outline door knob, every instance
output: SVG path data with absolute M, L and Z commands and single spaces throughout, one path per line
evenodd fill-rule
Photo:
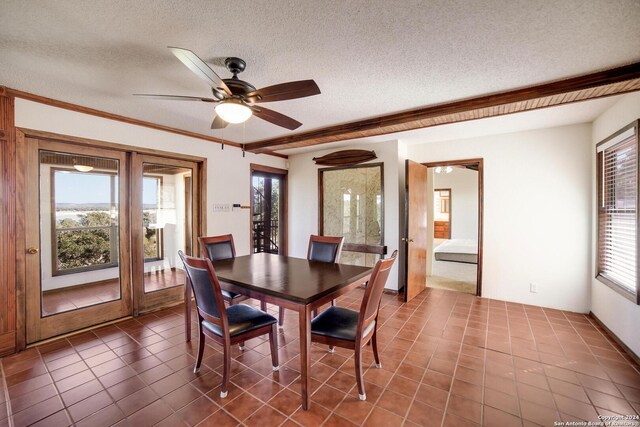
M 405 242 L 409 242 L 410 243 L 414 242 L 414 240 L 409 238 L 402 238 L 401 240 Z
M 32 254 L 37 254 L 39 251 L 39 249 L 34 247 L 31 247 L 27 249 L 27 253 Z

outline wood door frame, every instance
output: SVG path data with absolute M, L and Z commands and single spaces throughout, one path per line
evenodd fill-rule
M 279 255 L 288 255 L 288 174 L 288 170 L 259 164 L 251 163 L 250 168 L 249 186 L 250 188 L 250 205 L 249 221 L 250 233 L 250 253 L 252 254 L 254 250 L 253 225 L 253 209 L 254 205 L 253 200 L 253 176 L 254 172 L 259 172 L 281 176 L 284 188 L 282 192 L 283 199 L 282 206 L 284 219 L 279 227 L 282 227 L 282 241 L 280 246 Z
M 421 164 L 430 168 L 440 166 L 478 166 L 478 252 L 478 257 L 476 287 L 476 296 L 482 296 L 482 282 L 483 260 L 483 223 L 484 189 L 484 158 L 472 158 L 470 159 L 450 160 L 435 162 L 423 162 Z M 430 250 L 433 251 L 432 247 Z
M 15 187 L 16 191 L 16 222 L 15 226 L 16 242 L 15 260 L 16 264 L 15 297 L 16 315 L 15 350 L 20 351 L 26 349 L 26 275 L 25 215 L 19 215 L 25 212 L 24 197 L 20 197 L 25 191 L 26 138 L 31 138 L 54 141 L 83 146 L 107 148 L 128 153 L 148 154 L 160 157 L 181 159 L 199 163 L 197 180 L 200 191 L 200 206 L 194 208 L 194 215 L 198 215 L 200 228 L 197 232 L 205 236 L 207 224 L 206 210 L 207 202 L 206 194 L 207 174 L 207 159 L 202 157 L 116 143 L 43 131 L 16 127 L 15 129 L 16 151 L 15 155 L 16 161 Z M 200 245 L 195 245 L 198 252 Z M 129 196 L 125 201 L 130 202 Z M 127 176 L 131 173 L 129 169 Z
M 202 203 L 200 196 L 203 191 L 199 186 L 200 164 L 191 160 L 182 160 L 177 156 L 171 158 L 133 152 L 131 156 L 130 210 L 131 224 L 131 249 L 133 304 L 133 313 L 134 317 L 147 312 L 154 311 L 173 305 L 184 297 L 185 293 L 181 285 L 146 293 L 144 287 L 144 253 L 138 250 L 143 245 L 142 234 L 142 221 L 138 221 L 137 213 L 142 211 L 142 180 L 137 178 L 143 177 L 144 164 L 161 164 L 173 167 L 182 167 L 192 170 L 192 193 L 192 247 L 195 251 L 194 255 L 198 255 L 199 251 L 197 243 L 197 237 L 203 234 L 201 225 Z
M 42 140 L 36 137 L 27 139 L 33 141 L 29 145 L 23 133 L 19 132 L 17 136 L 19 151 L 17 175 L 17 188 L 18 210 L 17 221 L 19 233 L 17 237 L 19 244 L 16 253 L 16 264 L 21 271 L 16 282 L 17 293 L 19 294 L 17 315 L 23 328 L 17 331 L 19 347 L 23 349 L 29 339 L 35 342 L 72 331 L 82 329 L 130 315 L 132 307 L 132 297 L 130 267 L 129 220 L 130 214 L 128 200 L 129 159 L 126 153 L 108 148 L 84 146 L 57 141 Z M 42 298 L 33 297 L 34 290 L 28 287 L 26 283 L 35 282 L 41 283 L 40 269 L 29 269 L 26 249 L 27 245 L 33 245 L 37 236 L 37 247 L 41 248 L 40 227 L 29 227 L 26 212 L 36 212 L 40 218 L 40 187 L 39 172 L 40 164 L 38 153 L 43 142 L 48 145 L 43 149 L 60 152 L 69 152 L 70 147 L 80 155 L 112 158 L 118 160 L 123 185 L 119 187 L 119 215 L 124 221 L 119 222 L 118 234 L 119 238 L 119 270 L 120 298 L 110 301 L 55 314 L 56 324 L 42 323 Z M 86 324 L 75 328 L 75 322 L 86 317 Z M 33 196 L 39 199 L 33 207 Z M 115 312 L 123 316 L 114 317 Z M 31 318 L 29 312 L 38 317 Z M 38 264 L 42 262 L 38 254 Z M 33 192 L 28 190 L 34 186 Z M 41 287 L 37 293 L 41 295 Z
M 375 245 L 344 243 L 342 250 L 347 251 L 359 252 L 367 254 L 378 254 L 382 259 L 387 253 L 387 248 L 385 245 L 385 206 L 384 183 L 384 162 L 377 162 L 373 163 L 365 163 L 353 165 L 321 168 L 318 169 L 318 234 L 324 237 L 324 172 L 361 168 L 380 167 L 380 173 L 381 216 L 380 221 L 380 245 Z

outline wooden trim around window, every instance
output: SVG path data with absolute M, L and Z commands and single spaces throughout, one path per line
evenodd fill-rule
M 634 128 L 636 141 L 636 168 L 638 176 L 640 177 L 640 118 L 622 128 L 603 140 L 596 144 L 596 169 L 597 173 L 596 178 L 596 225 L 597 229 L 596 238 L 596 243 L 595 278 L 600 282 L 607 286 L 622 296 L 630 300 L 636 305 L 640 305 L 640 262 L 638 262 L 637 254 L 640 254 L 640 184 L 636 189 L 636 284 L 635 295 L 616 282 L 605 276 L 600 273 L 601 266 L 600 261 L 600 249 L 603 236 L 600 227 L 600 201 L 602 197 L 601 182 L 600 180 L 603 173 L 601 158 L 604 152 L 598 152 L 598 148 L 609 141 L 628 130 Z
M 249 216 L 250 238 L 250 252 L 252 255 L 254 250 L 253 227 L 253 184 L 252 184 L 254 172 L 261 172 L 267 174 L 280 176 L 282 178 L 283 188 L 282 194 L 283 200 L 281 208 L 283 211 L 283 218 L 282 222 L 279 226 L 282 230 L 282 242 L 280 242 L 279 253 L 281 255 L 288 255 L 288 178 L 288 170 L 269 166 L 251 163 L 250 166 L 249 192 L 250 196 L 250 212 Z
M 472 159 L 450 160 L 435 162 L 422 163 L 423 165 L 428 167 L 428 168 L 440 166 L 477 166 L 478 178 L 478 253 L 477 276 L 476 296 L 482 296 L 482 281 L 483 259 L 483 233 L 484 189 L 483 190 L 484 182 L 483 173 L 484 165 L 483 158 L 474 158 Z M 429 248 L 430 252 L 431 253 L 433 249 Z

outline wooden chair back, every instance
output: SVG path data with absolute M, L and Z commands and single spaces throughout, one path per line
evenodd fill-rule
M 390 258 L 379 260 L 376 264 L 366 288 L 360 310 L 359 315 L 358 336 L 361 336 L 362 332 L 370 325 L 372 321 L 376 320 L 383 291 L 391 269 L 397 256 L 397 250 L 393 252 Z
M 183 263 L 190 283 L 192 287 L 199 316 L 201 321 L 205 320 L 220 326 L 226 334 L 228 331 L 228 321 L 220 284 L 218 280 L 213 266 L 210 259 L 190 257 L 179 251 L 178 253 Z
M 236 255 L 234 242 L 232 234 L 225 234 L 227 235 L 213 236 L 207 236 L 199 237 L 198 241 L 200 245 L 202 256 L 208 257 L 210 260 L 214 261 L 226 259 L 235 258 Z
M 335 237 L 329 236 L 323 236 L 311 235 L 309 241 L 307 257 L 308 260 L 334 263 L 338 263 L 344 241 L 344 237 L 342 236 Z

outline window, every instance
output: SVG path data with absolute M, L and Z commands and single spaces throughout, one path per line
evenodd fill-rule
M 635 122 L 597 145 L 598 197 L 598 243 L 597 278 L 617 291 L 638 303 L 637 258 L 638 230 L 638 122 Z
M 79 172 L 72 169 L 51 168 L 51 182 L 53 217 L 52 226 L 54 258 L 53 256 L 53 276 L 118 266 L 118 257 L 117 177 L 113 172 Z

